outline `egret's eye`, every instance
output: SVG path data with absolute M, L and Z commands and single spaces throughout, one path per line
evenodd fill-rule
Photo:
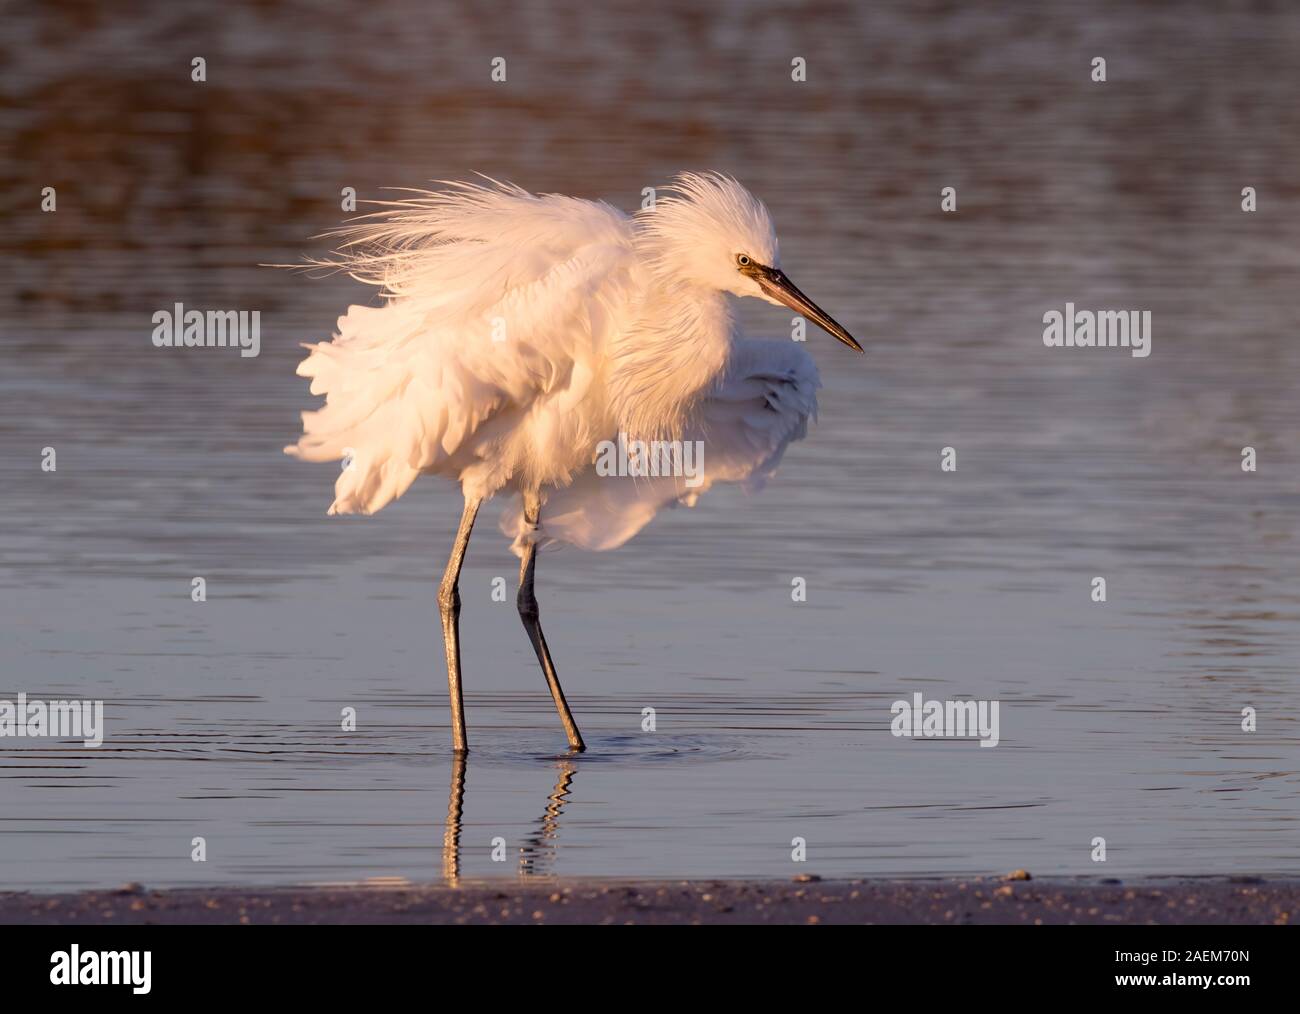
M 752 263 L 750 256 L 741 253 L 737 258 L 738 265 L 742 267 L 748 266 Z

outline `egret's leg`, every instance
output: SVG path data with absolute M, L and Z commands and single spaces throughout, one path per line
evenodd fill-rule
M 585 746 L 568 705 L 553 664 L 540 624 L 538 604 L 534 592 L 534 578 L 536 555 L 536 544 L 529 544 L 521 561 L 520 580 L 517 603 L 522 622 L 534 648 L 565 730 L 570 749 L 581 752 L 585 750 Z M 538 496 L 526 494 L 524 498 L 525 519 L 531 527 L 537 524 L 540 512 L 540 502 Z
M 459 633 L 460 596 L 458 590 L 458 581 L 466 549 L 481 500 L 466 497 L 464 510 L 450 558 L 439 589 L 438 600 L 442 621 L 447 663 L 454 750 L 464 754 L 468 749 L 465 726 L 461 681 Z

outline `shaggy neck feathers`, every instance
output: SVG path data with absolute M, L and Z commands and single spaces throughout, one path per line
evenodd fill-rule
M 613 352 L 609 384 L 610 404 L 620 428 L 630 439 L 678 439 L 690 421 L 699 398 L 710 391 L 725 369 L 731 345 L 732 317 L 724 296 L 698 287 L 655 279 L 644 293 L 636 324 L 620 335 Z

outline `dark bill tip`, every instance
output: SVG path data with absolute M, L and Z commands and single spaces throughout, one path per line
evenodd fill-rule
M 848 347 L 860 353 L 866 351 L 849 332 L 801 291 L 778 269 L 755 265 L 754 270 L 745 272 L 754 277 L 764 292 L 812 321 L 829 334 Z

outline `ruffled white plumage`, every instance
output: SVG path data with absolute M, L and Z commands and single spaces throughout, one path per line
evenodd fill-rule
M 776 263 L 775 238 L 764 208 L 731 180 L 687 175 L 679 180 L 680 196 L 661 201 L 659 210 L 630 217 L 604 204 L 555 195 L 533 195 L 507 184 L 462 185 L 400 201 L 349 229 L 337 265 L 381 288 L 383 306 L 349 308 L 331 341 L 315 343 L 297 370 L 326 404 L 303 415 L 304 436 L 285 451 L 310 461 L 351 460 L 337 478 L 331 513 L 372 513 L 403 494 L 421 473 L 457 478 L 469 497 L 484 498 L 501 491 L 540 490 L 546 502 L 540 530 L 529 529 L 517 506 L 508 510 L 502 526 L 519 552 L 525 539 L 567 542 L 597 550 L 620 546 L 666 505 L 693 498 L 716 481 L 762 482 L 815 411 L 816 371 L 808 354 L 794 344 L 737 339 L 723 295 L 710 277 L 679 277 L 682 261 L 719 242 L 709 226 L 720 221 L 759 256 Z M 598 443 L 623 433 L 641 437 L 664 435 L 704 441 L 704 484 L 687 490 L 681 478 L 616 479 L 597 476 L 591 467 Z M 720 245 L 708 262 L 730 263 L 733 255 Z
M 386 303 L 379 307 L 354 306 L 339 320 L 334 340 L 313 345 L 297 372 L 312 379 L 312 393 L 326 395 L 324 408 L 303 414 L 304 436 L 286 452 L 311 461 L 351 459 L 337 479 L 331 513 L 373 513 L 404 492 L 421 473 L 443 473 L 460 479 L 473 495 L 488 496 L 510 482 L 562 483 L 583 463 L 587 416 L 574 410 L 588 395 L 612 327 L 611 310 L 626 298 L 633 258 L 628 217 L 606 205 L 551 195 L 536 197 L 512 187 L 463 186 L 403 202 L 349 231 L 354 240 L 340 263 L 361 279 L 380 286 Z
M 503 514 L 500 526 L 518 554 L 527 540 L 536 540 L 544 547 L 564 543 L 590 550 L 614 550 L 632 538 L 663 508 L 694 505 L 698 497 L 719 481 L 741 483 L 748 492 L 758 492 L 778 466 L 789 444 L 806 436 L 808 420 L 816 418 L 816 390 L 821 386 L 817 369 L 807 351 L 792 343 L 738 338 L 726 372 L 715 390 L 703 398 L 698 420 L 684 432 L 683 439 L 699 441 L 702 448 L 698 485 L 688 484 L 683 476 L 601 476 L 590 466 L 566 486 L 550 491 L 540 524 L 535 528 L 526 523 L 520 503 L 512 504 Z

